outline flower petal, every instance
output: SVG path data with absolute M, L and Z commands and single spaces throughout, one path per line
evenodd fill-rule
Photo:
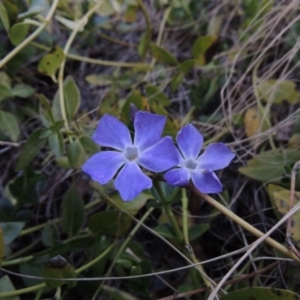
M 134 145 L 138 147 L 140 151 L 142 151 L 154 145 L 160 140 L 164 127 L 167 118 L 163 116 L 142 111 L 138 111 L 135 116 L 134 124 L 135 132 Z
M 102 146 L 109 147 L 122 151 L 127 146 L 131 146 L 132 142 L 129 130 L 124 124 L 114 117 L 106 113 L 100 120 L 100 121 L 93 136 L 95 142 Z
M 201 169 L 214 170 L 218 170 L 227 167 L 235 155 L 234 154 L 225 144 L 221 143 L 215 143 L 208 145 L 208 146 L 204 152 L 198 159 L 197 161 L 199 165 L 197 166 Z
M 125 163 L 125 159 L 122 153 L 114 151 L 104 151 L 91 156 L 83 165 L 81 169 L 89 175 L 90 175 L 93 180 L 98 182 L 101 184 L 106 184 L 110 180 L 111 180 L 121 166 Z
M 164 176 L 164 177 L 167 183 L 171 184 L 169 185 L 180 186 L 184 186 L 188 184 L 189 182 L 190 176 L 189 172 L 185 169 L 181 168 L 175 168 L 177 169 L 168 170 Z
M 215 173 L 214 173 L 210 171 L 202 171 L 198 170 L 191 173 L 191 177 L 194 184 L 199 191 L 205 194 L 212 193 L 217 193 L 222 191 L 222 185 Z
M 158 143 L 141 153 L 138 160 L 138 164 L 151 171 L 156 172 L 161 172 L 169 169 L 175 166 L 179 163 L 178 151 L 172 141 L 171 137 L 165 137 L 158 142 Z
M 116 189 L 120 192 L 121 198 L 125 201 L 129 201 L 133 199 L 137 196 L 144 190 L 152 187 L 152 182 L 149 177 L 146 176 L 135 162 L 128 162 L 120 172 L 117 177 L 114 184 Z
M 192 124 L 189 124 L 185 126 L 178 132 L 176 140 L 177 140 L 178 146 L 185 159 L 187 159 L 191 158 L 196 159 L 199 154 L 202 147 L 203 141 L 203 136 L 199 132 Z

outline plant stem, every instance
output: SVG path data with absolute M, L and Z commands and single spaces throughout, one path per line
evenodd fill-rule
M 209 280 L 203 267 L 198 263 L 200 262 L 197 258 L 191 246 L 189 241 L 188 220 L 188 200 L 186 192 L 186 189 L 182 188 L 182 214 L 183 230 L 183 234 L 185 245 L 188 247 L 189 251 L 189 255 L 193 263 L 197 264 L 196 268 L 198 269 L 203 281 L 207 287 L 211 287 L 212 285 L 211 281 Z
M 166 213 L 171 224 L 176 234 L 176 235 L 180 240 L 181 243 L 184 239 L 184 237 L 180 229 L 176 219 L 172 210 L 172 209 L 171 205 L 167 205 L 165 208 Z
M 59 2 L 59 0 L 54 0 L 51 8 L 43 24 L 39 27 L 29 36 L 15 48 L 6 56 L 0 61 L 0 69 L 10 60 L 19 52 L 33 40 L 45 29 L 51 20 L 55 12 L 57 6 Z
M 59 93 L 59 98 L 62 117 L 65 122 L 65 126 L 66 130 L 69 130 L 68 119 L 66 114 L 66 110 L 64 96 L 63 81 L 65 62 L 66 64 L 66 56 L 69 51 L 70 48 L 72 43 L 75 38 L 77 33 L 82 26 L 86 23 L 88 19 L 103 3 L 103 1 L 101 1 L 101 2 L 95 5 L 90 9 L 88 11 L 78 22 L 77 25 L 72 32 L 64 48 L 64 51 L 65 57 L 60 66 L 58 75 Z

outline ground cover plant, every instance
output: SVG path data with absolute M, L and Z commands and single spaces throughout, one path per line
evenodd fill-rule
M 0 151 L 1 155 L 0 208 L 0 299 L 125 299 L 223 299 L 299 299 L 300 184 L 297 173 L 300 163 L 299 77 L 300 21 L 298 1 L 244 0 L 233 1 L 179 0 L 23 0 L 0 0 Z

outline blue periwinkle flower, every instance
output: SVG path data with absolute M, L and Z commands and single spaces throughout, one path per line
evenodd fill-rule
M 199 156 L 199 154 L 203 144 L 203 137 L 193 125 L 189 124 L 182 128 L 177 135 L 177 143 L 180 153 L 178 150 L 178 156 L 180 161 L 178 167 L 166 172 L 164 176 L 165 180 L 170 184 L 176 186 L 184 186 L 189 183 L 190 179 L 199 191 L 206 194 L 209 193 L 217 193 L 222 191 L 222 185 L 216 175 L 213 171 L 227 167 L 235 155 L 224 143 L 212 143 L 206 148 L 203 154 Z
M 97 153 L 87 160 L 82 167 L 83 171 L 90 175 L 92 179 L 102 184 L 106 184 L 110 180 L 116 175 L 114 185 L 119 192 L 123 200 L 128 201 L 133 199 L 144 190 L 152 187 L 152 180 L 142 172 L 141 167 L 154 172 L 163 172 L 179 164 L 179 162 L 176 148 L 172 141 L 171 137 L 161 137 L 166 120 L 166 117 L 138 110 L 135 114 L 133 126 L 135 130 L 134 141 L 132 139 L 129 130 L 124 124 L 114 117 L 107 114 L 102 117 L 93 136 L 94 141 L 101 146 L 115 149 Z

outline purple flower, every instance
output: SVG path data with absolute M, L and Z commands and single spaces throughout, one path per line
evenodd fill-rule
M 230 162 L 235 156 L 231 150 L 223 143 L 213 143 L 208 146 L 202 155 L 198 156 L 202 147 L 203 141 L 203 137 L 193 125 L 189 124 L 182 128 L 177 135 L 177 142 L 179 149 L 178 154 L 180 162 L 177 168 L 170 170 L 164 175 L 165 180 L 171 185 L 180 186 L 184 186 L 188 184 L 190 179 L 199 191 L 203 193 L 217 193 L 222 191 L 222 186 L 217 176 L 213 171 L 224 168 L 229 165 Z
M 152 187 L 152 180 L 142 172 L 140 166 L 153 172 L 163 172 L 175 166 L 179 163 L 176 148 L 173 143 L 171 137 L 160 138 L 166 121 L 164 116 L 157 115 L 142 111 L 138 111 L 135 115 L 134 122 L 135 135 L 134 136 L 134 142 L 127 127 L 113 116 L 107 114 L 102 117 L 93 136 L 94 141 L 102 146 L 116 149 L 113 151 L 103 151 L 96 154 L 89 158 L 82 167 L 83 171 L 90 175 L 92 179 L 102 184 L 106 184 L 110 180 L 117 174 L 114 184 L 116 189 L 119 191 L 123 200 L 128 201 L 133 199 L 144 190 Z

